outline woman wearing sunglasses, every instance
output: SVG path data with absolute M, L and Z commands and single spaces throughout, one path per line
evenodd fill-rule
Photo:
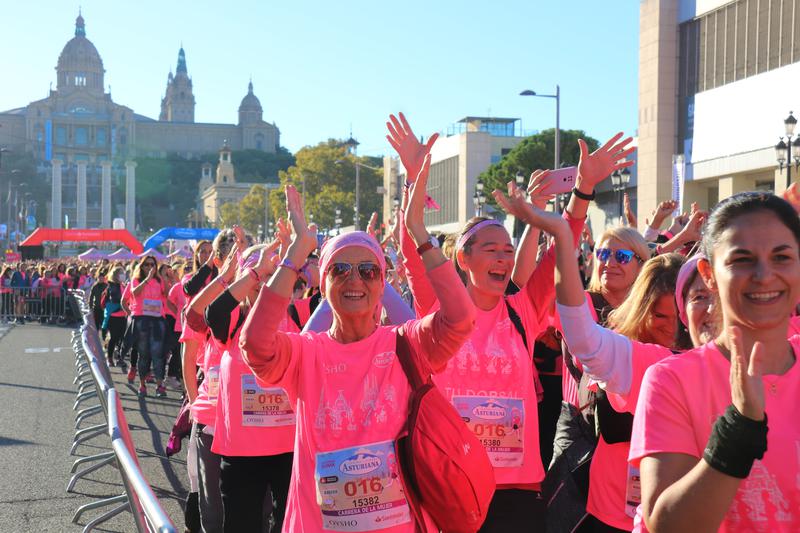
M 286 186 L 286 197 L 294 238 L 276 272 L 262 290 L 245 323 L 240 340 L 242 356 L 261 383 L 286 388 L 296 412 L 297 435 L 294 447 L 294 462 L 284 532 L 332 531 L 380 531 L 393 533 L 436 530 L 429 517 L 425 524 L 414 524 L 393 445 L 406 426 L 410 386 L 395 354 L 397 330 L 402 328 L 426 373 L 441 370 L 473 330 L 474 311 L 453 267 L 437 248 L 430 247 L 421 254 L 431 283 L 442 304 L 437 313 L 397 326 L 380 326 L 376 318 L 384 286 L 384 254 L 378 242 L 366 232 L 348 232 L 325 243 L 320 256 L 321 290 L 333 310 L 333 324 L 327 332 L 294 334 L 277 331 L 289 301 L 299 266 L 317 245 L 315 227 L 306 227 L 300 195 L 293 186 Z M 409 230 L 420 245 L 429 241 L 423 218 L 430 159 L 420 170 L 418 185 L 412 191 L 407 214 Z M 353 473 L 343 479 L 339 470 Z
M 156 397 L 166 397 L 166 389 L 163 384 L 165 373 L 165 362 L 164 343 L 166 323 L 165 316 L 167 305 L 167 287 L 158 275 L 157 259 L 153 256 L 146 256 L 137 266 L 131 283 L 126 286 L 123 300 L 127 300 L 133 322 L 134 341 L 138 354 L 137 368 L 140 379 L 139 397 L 144 398 L 147 394 L 146 378 L 152 364 L 157 385 Z
M 546 509 L 538 487 L 545 474 L 539 449 L 537 376 L 530 351 L 539 333 L 547 327 L 554 296 L 553 273 L 555 259 L 554 250 L 547 251 L 537 267 L 535 263 L 539 231 L 537 227 L 527 226 L 516 255 L 510 236 L 502 224 L 492 219 L 477 217 L 469 221 L 456 240 L 454 263 L 463 271 L 467 290 L 476 316 L 476 328 L 470 338 L 434 380 L 484 445 L 494 468 L 497 488 L 481 532 L 544 531 Z M 584 141 L 580 141 L 581 156 L 576 190 L 565 212 L 565 217 L 572 229 L 575 248 L 581 234 L 588 205 L 596 185 L 615 170 L 630 165 L 623 159 L 633 150 L 626 147 L 630 139 L 619 142 L 620 133 L 591 155 Z M 409 239 L 409 221 L 401 218 L 401 244 L 409 281 L 418 315 L 425 315 L 441 303 L 422 275 L 420 253 L 426 248 L 414 239 Z M 390 116 L 388 137 L 410 177 L 429 151 L 436 136 L 423 146 L 418 140 L 401 113 L 399 117 Z M 547 200 L 546 172 L 536 171 L 530 179 L 531 202 L 543 205 Z M 503 415 L 495 421 L 470 414 L 483 407 L 488 407 Z M 517 294 L 505 298 L 506 289 L 512 280 L 522 288 Z M 509 193 L 519 197 L 525 195 L 510 182 Z M 503 207 L 516 214 L 510 204 Z

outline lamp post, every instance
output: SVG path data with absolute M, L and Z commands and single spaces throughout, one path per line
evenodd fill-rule
M 475 206 L 476 216 L 483 216 L 483 207 L 486 201 L 486 198 L 484 194 L 484 184 L 482 180 L 478 179 L 475 186 L 476 191 L 473 197 L 473 201 Z
M 624 192 L 629 182 L 631 173 L 627 167 L 621 170 L 614 171 L 611 176 L 612 180 L 612 186 L 614 191 L 618 197 L 618 211 L 621 224 L 623 217 L 623 204 Z
M 340 233 L 340 230 L 342 222 L 341 215 L 341 209 L 337 207 L 335 210 L 335 226 L 337 237 Z
M 354 222 L 354 228 L 357 232 L 360 228 L 359 220 L 360 218 L 360 168 L 363 167 L 375 171 L 382 171 L 381 168 L 371 166 L 360 162 L 355 157 L 353 163 L 355 166 L 355 197 L 354 214 L 353 218 Z M 352 147 L 351 153 L 355 154 L 355 148 L 359 143 L 351 137 L 351 138 L 344 142 L 345 146 Z M 340 159 L 335 161 L 335 165 L 343 165 L 346 161 Z
M 796 136 L 793 142 L 792 139 L 797 122 L 797 120 L 794 116 L 791 110 L 789 116 L 784 120 L 786 139 L 785 143 L 783 136 L 775 147 L 776 158 L 779 165 L 779 169 L 782 171 L 785 164 L 787 172 L 786 188 L 788 189 L 792 183 L 792 165 L 794 164 L 796 171 L 800 163 L 800 135 Z
M 554 164 L 553 169 L 559 169 L 561 165 L 560 136 L 560 87 L 557 83 L 556 87 L 555 94 L 538 94 L 532 90 L 524 90 L 519 94 L 522 96 L 530 96 L 547 98 L 551 98 L 555 99 L 556 105 L 556 113 L 554 143 Z M 555 210 L 560 213 L 561 210 L 560 195 L 556 195 L 555 202 Z
M 524 90 L 519 94 L 522 96 L 533 96 L 547 98 L 554 98 L 556 102 L 556 115 L 555 138 L 554 161 L 554 169 L 560 168 L 560 163 L 561 159 L 560 154 L 560 88 L 557 84 L 555 94 L 538 94 L 532 90 Z

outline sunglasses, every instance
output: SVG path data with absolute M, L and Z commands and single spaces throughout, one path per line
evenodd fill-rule
M 597 248 L 595 251 L 595 255 L 598 260 L 602 262 L 607 262 L 613 253 L 614 258 L 618 264 L 624 265 L 630 263 L 635 256 L 640 262 L 642 259 L 632 251 L 627 249 L 621 249 L 613 250 L 609 248 Z
M 379 265 L 369 262 L 362 262 L 355 265 L 348 263 L 335 263 L 330 266 L 327 271 L 333 280 L 342 280 L 347 278 L 354 267 L 356 267 L 359 277 L 365 281 L 374 281 L 380 279 L 381 275 L 381 270 Z

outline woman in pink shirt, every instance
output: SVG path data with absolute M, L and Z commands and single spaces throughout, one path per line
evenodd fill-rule
M 406 488 L 397 461 L 395 443 L 405 430 L 409 410 L 410 386 L 395 353 L 397 330 L 402 329 L 426 373 L 440 371 L 471 333 L 475 315 L 466 292 L 453 267 L 438 248 L 430 247 L 421 255 L 441 308 L 431 315 L 396 326 L 380 326 L 374 318 L 384 289 L 384 254 L 377 241 L 365 232 L 346 233 L 328 241 L 321 251 L 321 291 L 331 304 L 334 322 L 328 332 L 295 334 L 279 332 L 300 266 L 317 246 L 316 227 L 306 227 L 300 196 L 294 187 L 286 186 L 287 205 L 295 236 L 282 262 L 261 292 L 243 327 L 240 340 L 243 359 L 259 380 L 259 386 L 280 386 L 286 390 L 296 414 L 297 432 L 289 498 L 283 531 L 289 533 L 328 531 L 380 531 L 391 533 L 438 530 L 428 517 L 425 524 L 415 524 L 405 492 Z M 427 176 L 430 163 L 429 156 L 411 195 L 406 217 L 408 229 L 417 243 L 428 243 L 429 235 L 423 223 Z M 261 283 L 257 268 L 247 272 Z
M 497 488 L 481 532 L 528 530 L 545 531 L 546 509 L 539 490 L 545 473 L 539 450 L 538 381 L 530 350 L 540 332 L 549 325 L 549 314 L 554 297 L 553 276 L 556 253 L 550 248 L 536 267 L 535 262 L 539 231 L 536 226 L 527 226 L 516 254 L 510 236 L 502 224 L 492 219 L 477 217 L 469 221 L 456 242 L 454 263 L 463 271 L 470 302 L 476 315 L 476 327 L 470 338 L 450 361 L 445 370 L 434 378 L 437 385 L 460 413 L 472 431 L 484 445 L 494 468 Z M 586 211 L 595 186 L 615 170 L 632 163 L 617 162 L 633 150 L 625 148 L 630 139 L 619 142 L 621 133 L 591 155 L 584 141 L 580 141 L 581 154 L 576 189 L 564 214 L 572 230 L 576 247 L 585 222 Z M 427 244 L 410 239 L 401 216 L 401 246 L 418 316 L 426 315 L 440 303 L 422 274 L 420 255 Z M 431 148 L 434 137 L 423 147 L 401 113 L 399 120 L 391 115 L 388 125 L 390 141 L 399 154 L 408 176 L 414 176 L 417 167 Z M 535 172 L 530 181 L 531 202 L 547 202 L 546 172 Z M 523 221 L 527 220 L 519 204 L 528 202 L 514 184 L 508 184 L 514 203 L 502 202 L 503 207 Z M 511 280 L 522 289 L 512 296 L 504 296 Z M 495 419 L 473 414 L 483 409 Z M 495 197 L 500 203 L 502 195 L 497 190 Z
M 138 373 L 140 378 L 139 397 L 143 399 L 147 394 L 146 379 L 152 363 L 157 384 L 156 397 L 166 397 L 166 390 L 163 384 L 165 369 L 164 339 L 165 335 L 165 314 L 167 306 L 167 288 L 157 273 L 157 259 L 153 256 L 146 256 L 137 267 L 129 288 L 130 297 L 129 305 L 134 327 L 134 340 L 138 354 Z
M 679 356 L 668 358 L 647 369 L 637 405 L 629 460 L 641 470 L 642 510 L 645 524 L 650 531 L 797 531 L 800 527 L 800 454 L 798 448 L 800 429 L 787 411 L 800 400 L 800 372 L 796 360 L 800 345 L 800 337 L 787 338 L 791 312 L 800 296 L 800 222 L 791 206 L 771 193 L 740 193 L 722 201 L 710 215 L 702 242 L 707 259 L 697 263 L 701 277 L 719 299 L 723 328 L 716 340 Z
M 213 341 L 219 344 L 222 351 L 219 374 L 219 387 L 212 452 L 220 456 L 220 484 L 224 513 L 224 531 L 234 533 L 261 533 L 264 529 L 264 519 L 271 507 L 273 516 L 271 531 L 279 532 L 282 528 L 289 488 L 295 432 L 295 415 L 286 391 L 279 387 L 260 388 L 255 377 L 242 359 L 238 344 L 242 325 L 262 285 L 247 270 L 253 267 L 259 279 L 266 280 L 275 270 L 276 261 L 258 261 L 261 254 L 277 259 L 273 254 L 280 242 L 275 241 L 272 246 L 260 245 L 251 247 L 243 252 L 237 281 L 226 289 L 217 283 L 208 286 L 217 296 L 206 309 L 205 318 L 213 336 Z M 300 333 L 284 309 L 284 317 L 277 331 Z M 271 505 L 274 496 L 276 506 Z M 265 510 L 265 501 L 270 505 Z

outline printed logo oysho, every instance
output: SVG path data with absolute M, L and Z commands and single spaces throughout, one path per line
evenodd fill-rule
M 372 454 L 363 453 L 361 454 L 353 455 L 342 462 L 340 466 L 340 471 L 345 474 L 352 475 L 361 475 L 366 474 L 380 468 L 382 462 L 380 458 Z
M 381 368 L 385 368 L 391 365 L 393 361 L 395 356 L 395 352 L 384 352 L 378 354 L 374 356 L 372 362 L 375 367 Z
M 473 414 L 478 417 L 487 420 L 498 420 L 504 418 L 506 415 L 506 408 L 501 404 L 491 401 L 489 401 L 476 406 L 473 410 Z

